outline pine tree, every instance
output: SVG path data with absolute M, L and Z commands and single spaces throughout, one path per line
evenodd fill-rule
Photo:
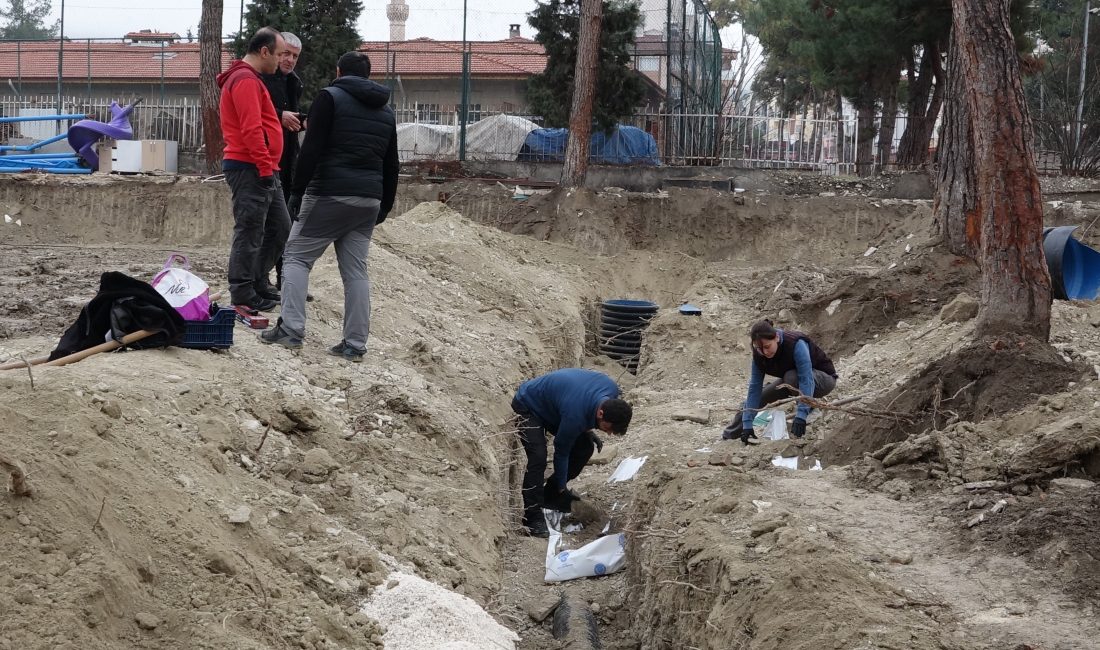
M 0 20 L 5 24 L 0 29 L 0 39 L 25 39 L 27 40 L 56 38 L 58 30 L 58 24 L 46 25 L 44 21 L 51 11 L 51 0 L 9 0 L 7 10 L 0 10 Z
M 303 101 L 307 104 L 318 91 L 329 84 L 335 75 L 336 62 L 342 54 L 358 49 L 362 41 L 356 29 L 357 20 L 362 10 L 361 0 L 256 0 L 247 6 L 244 33 L 235 36 L 234 47 L 238 56 L 242 56 L 249 37 L 262 27 L 271 26 L 281 31 L 294 33 L 304 43 L 296 70 L 305 85 Z M 383 62 L 372 61 L 377 67 Z
M 550 0 L 540 3 L 527 19 L 536 32 L 535 40 L 545 48 L 547 55 L 546 71 L 533 76 L 528 83 L 527 96 L 531 110 L 544 118 L 544 125 L 550 127 L 566 127 L 569 123 L 569 113 L 572 101 L 579 32 L 580 0 Z M 593 120 L 598 129 L 610 131 L 621 118 L 632 114 L 644 96 L 644 83 L 630 67 L 635 34 L 641 22 L 641 15 L 637 4 L 604 0 L 602 7 L 602 23 Z

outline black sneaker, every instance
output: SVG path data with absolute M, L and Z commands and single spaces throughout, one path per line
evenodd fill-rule
M 356 363 L 362 362 L 365 354 L 365 350 L 358 350 L 349 346 L 342 340 L 341 342 L 329 349 L 328 353 L 333 356 L 343 357 L 345 360 Z
M 537 519 L 525 523 L 524 529 L 526 534 L 531 537 L 542 538 L 549 538 L 549 531 L 544 518 L 540 515 Z
M 234 306 L 242 306 L 257 311 L 273 311 L 278 305 L 278 303 L 272 300 L 264 298 L 258 295 L 255 295 L 247 301 L 234 301 Z
M 279 319 L 274 328 L 265 331 L 260 334 L 260 341 L 266 344 L 278 344 L 291 349 L 300 349 L 303 344 L 302 339 L 293 335 L 285 330 L 282 326 L 282 320 Z
M 256 288 L 256 293 L 260 298 L 278 303 L 281 303 L 281 294 L 275 287 L 270 286 L 263 288 Z

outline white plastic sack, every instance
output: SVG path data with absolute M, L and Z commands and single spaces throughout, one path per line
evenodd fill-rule
M 780 410 L 772 410 L 768 412 L 771 416 L 764 428 L 763 437 L 770 440 L 781 440 L 788 439 L 786 424 L 786 416 L 784 411 Z
M 544 515 L 550 534 L 547 550 L 545 565 L 546 570 L 544 580 L 548 582 L 559 582 L 579 578 L 607 575 L 621 570 L 625 565 L 625 555 L 626 535 L 622 534 L 604 536 L 576 550 L 560 550 L 563 544 L 560 526 L 562 513 L 544 510 Z

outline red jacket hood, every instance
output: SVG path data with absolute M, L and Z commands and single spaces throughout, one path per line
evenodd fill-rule
M 223 88 L 227 80 L 236 72 L 243 68 L 263 81 L 260 73 L 242 59 L 239 59 L 234 61 L 228 69 L 218 75 L 216 78 L 219 88 Z

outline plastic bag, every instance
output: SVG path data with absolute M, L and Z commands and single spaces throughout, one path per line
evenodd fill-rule
M 783 440 L 788 439 L 786 424 L 786 413 L 782 410 L 777 409 L 773 410 L 763 411 L 754 420 L 754 426 L 762 415 L 766 414 L 765 422 L 761 425 L 762 429 L 761 437 L 771 440 Z
M 548 582 L 559 582 L 579 578 L 607 575 L 621 570 L 625 565 L 625 558 L 626 534 L 608 535 L 599 538 L 575 550 L 560 550 L 562 543 L 561 523 L 562 513 L 544 510 L 544 515 L 550 533 L 545 564 L 546 570 L 544 580 Z
M 187 257 L 179 253 L 171 253 L 162 270 L 154 278 L 151 284 L 186 321 L 210 321 L 210 308 L 209 287 L 203 280 L 189 271 L 190 265 Z M 184 268 L 176 268 L 171 265 L 177 260 L 181 261 Z

